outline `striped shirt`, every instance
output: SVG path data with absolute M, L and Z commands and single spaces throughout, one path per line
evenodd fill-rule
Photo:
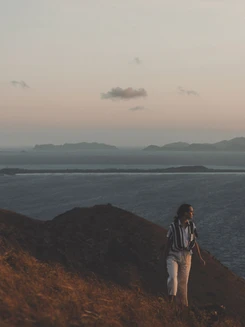
M 193 221 L 189 221 L 186 227 L 183 227 L 179 220 L 175 220 L 170 226 L 167 235 L 171 242 L 171 250 L 174 251 L 180 251 L 184 250 L 191 251 L 191 250 L 195 245 L 196 238 L 198 237 L 196 227 Z

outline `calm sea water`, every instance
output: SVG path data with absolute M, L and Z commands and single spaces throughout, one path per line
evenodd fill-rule
M 235 173 L 233 174 L 69 174 L 20 175 L 14 176 L 0 176 L 0 208 L 11 210 L 39 219 L 51 219 L 57 215 L 75 207 L 84 207 L 107 203 L 126 209 L 167 228 L 171 222 L 178 205 L 184 202 L 191 203 L 195 211 L 195 221 L 199 230 L 199 242 L 202 247 L 212 253 L 225 265 L 241 277 L 245 278 L 245 257 L 244 253 L 245 243 L 245 223 L 244 219 L 245 205 L 244 197 L 245 191 L 245 174 Z M 70 168 L 72 164 L 80 167 L 87 164 L 89 169 L 94 165 L 98 166 L 110 165 L 114 168 L 123 165 L 127 168 L 131 165 L 141 168 L 144 164 L 148 169 L 154 166 L 191 165 L 201 165 L 221 167 L 233 167 L 245 168 L 245 154 L 224 154 L 220 153 L 215 157 L 202 153 L 199 158 L 196 153 L 192 156 L 186 153 L 182 156 L 178 154 L 142 154 L 138 156 L 132 153 L 132 157 L 128 154 L 120 153 L 121 161 L 116 155 L 111 157 L 107 154 L 76 156 L 78 163 L 72 162 L 74 158 L 69 161 L 64 155 L 49 158 L 40 156 L 38 161 L 34 155 L 30 162 L 32 154 L 24 160 L 19 160 L 17 155 L 11 153 L 8 157 L 0 155 L 0 164 L 5 167 L 9 166 L 22 167 L 26 165 L 30 168 L 51 166 L 57 168 Z M 67 160 L 66 164 L 61 160 Z
M 164 168 L 172 166 L 187 165 L 203 165 L 208 167 L 223 168 L 245 168 L 245 152 L 178 152 L 174 151 L 154 152 L 148 152 L 138 149 L 120 149 L 122 150 L 92 151 L 86 150 L 78 152 L 60 153 L 56 153 L 29 151 L 24 152 L 20 151 L 0 151 L 0 168 L 11 167 L 46 169 L 78 168 L 82 169 L 92 168 L 96 169 L 105 168 L 140 168 L 144 169 L 153 168 Z

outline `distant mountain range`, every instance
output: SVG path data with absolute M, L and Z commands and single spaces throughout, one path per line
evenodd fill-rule
M 191 143 L 191 144 L 184 142 L 176 142 L 167 144 L 163 146 L 150 145 L 142 150 L 147 151 L 245 151 L 245 137 L 237 137 L 230 140 L 225 140 L 215 143 Z
M 66 143 L 62 145 L 46 144 L 35 145 L 33 150 L 42 151 L 69 151 L 88 150 L 115 150 L 118 148 L 115 146 L 109 145 L 102 143 L 98 143 L 94 142 L 90 143 L 84 142 L 80 142 L 82 143 Z

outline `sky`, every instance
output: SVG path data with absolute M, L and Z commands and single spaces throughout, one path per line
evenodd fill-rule
M 198 142 L 214 142 L 239 136 L 245 136 L 245 115 L 244 111 L 245 99 L 245 4 L 244 0 L 94 0 L 0 0 L 0 39 L 1 43 L 0 64 L 0 146 L 17 146 L 47 143 L 62 144 L 66 142 L 100 142 L 122 146 L 146 146 L 152 144 L 161 145 L 175 141 Z

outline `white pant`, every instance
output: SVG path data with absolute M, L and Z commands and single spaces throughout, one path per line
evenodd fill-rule
M 191 266 L 191 258 L 192 256 L 189 251 L 182 251 L 176 252 L 170 251 L 170 252 L 167 258 L 167 270 L 169 276 L 167 282 L 168 294 L 176 296 L 177 295 L 176 299 L 183 305 L 188 306 L 187 288 L 188 284 L 189 275 Z

